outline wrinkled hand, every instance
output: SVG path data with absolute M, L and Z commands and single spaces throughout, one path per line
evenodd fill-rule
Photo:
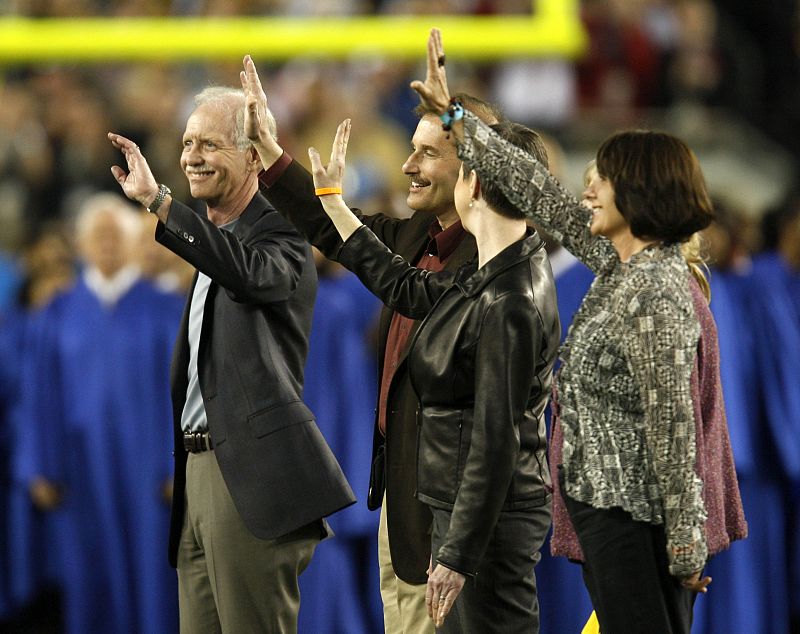
M 419 94 L 422 104 L 433 111 L 440 114 L 444 113 L 448 108 L 450 99 L 444 63 L 445 57 L 440 31 L 434 27 L 429 36 L 427 46 L 427 73 L 424 83 L 418 80 L 411 82 L 410 86 Z
M 426 592 L 426 605 L 429 616 L 434 622 L 436 627 L 441 627 L 452 608 L 466 580 L 465 576 L 438 563 L 429 575 Z
M 681 578 L 681 585 L 685 588 L 693 591 L 697 593 L 707 593 L 707 586 L 712 582 L 712 578 L 709 575 L 701 578 L 702 570 L 698 570 L 690 576 Z
M 250 55 L 246 55 L 243 60 L 244 71 L 240 71 L 240 79 L 246 102 L 244 114 L 244 126 L 247 137 L 254 143 L 263 142 L 271 137 L 268 127 L 266 114 L 268 109 L 267 102 L 267 97 L 261 83 L 254 63 Z
M 342 187 L 345 165 L 346 152 L 351 129 L 351 119 L 345 119 L 338 127 L 331 152 L 329 164 L 323 166 L 318 151 L 311 146 L 308 151 L 311 163 L 313 179 L 316 188 L 329 187 Z
M 130 199 L 139 202 L 142 206 L 147 207 L 155 200 L 159 187 L 147 163 L 138 146 L 130 140 L 118 134 L 109 132 L 108 137 L 113 146 L 121 151 L 126 160 L 128 169 L 127 173 L 120 167 L 115 165 L 111 167 L 112 174 L 121 187 L 125 195 Z

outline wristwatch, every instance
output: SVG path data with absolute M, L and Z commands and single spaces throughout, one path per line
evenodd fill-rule
M 152 213 L 156 213 L 159 209 L 163 203 L 167 195 L 171 194 L 171 190 L 164 184 L 160 184 L 157 195 L 151 205 L 146 208 L 148 212 Z

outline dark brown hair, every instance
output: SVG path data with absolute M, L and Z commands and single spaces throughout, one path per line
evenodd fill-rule
M 614 188 L 616 206 L 630 226 L 632 234 L 637 238 L 662 240 L 667 243 L 682 242 L 694 233 L 708 226 L 714 218 L 713 208 L 697 158 L 684 142 L 673 136 L 662 132 L 635 130 L 616 133 L 602 143 L 598 151 L 596 163 L 599 176 L 609 180 Z
M 469 110 L 482 121 L 490 125 L 500 122 L 507 120 L 506 119 L 500 108 L 496 105 L 474 96 L 464 93 L 457 93 L 452 97 L 458 100 L 465 109 Z M 421 118 L 428 115 L 438 116 L 438 113 L 421 103 L 417 105 L 414 111 L 417 116 Z
M 545 146 L 539 134 L 526 126 L 506 120 L 490 126 L 498 135 L 537 159 L 544 167 L 548 167 L 548 158 Z M 481 192 L 484 199 L 491 208 L 502 216 L 517 219 L 526 218 L 525 214 L 509 201 L 499 185 L 486 180 L 480 182 Z M 464 177 L 468 176 L 469 172 L 464 165 Z

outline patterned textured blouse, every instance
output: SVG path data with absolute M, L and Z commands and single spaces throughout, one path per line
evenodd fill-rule
M 566 491 L 573 498 L 598 508 L 622 507 L 636 520 L 665 525 L 670 574 L 684 577 L 704 567 L 708 553 L 703 528 L 706 515 L 702 495 L 702 483 L 695 470 L 696 451 L 691 379 L 700 331 L 689 287 L 690 273 L 678 245 L 649 247 L 623 263 L 608 239 L 592 236 L 588 228 L 591 215 L 535 158 L 500 137 L 468 111 L 464 115 L 464 139 L 458 146 L 459 157 L 483 179 L 498 184 L 511 202 L 538 223 L 595 272 L 596 279 L 575 316 L 561 351 L 562 364 L 557 377 L 559 414 L 564 438 L 563 463 Z

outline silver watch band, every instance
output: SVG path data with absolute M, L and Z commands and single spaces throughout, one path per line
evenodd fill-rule
M 147 207 L 147 211 L 151 213 L 156 213 L 159 209 L 163 203 L 167 195 L 171 194 L 171 190 L 164 184 L 160 184 L 158 192 L 154 200 L 151 205 Z

